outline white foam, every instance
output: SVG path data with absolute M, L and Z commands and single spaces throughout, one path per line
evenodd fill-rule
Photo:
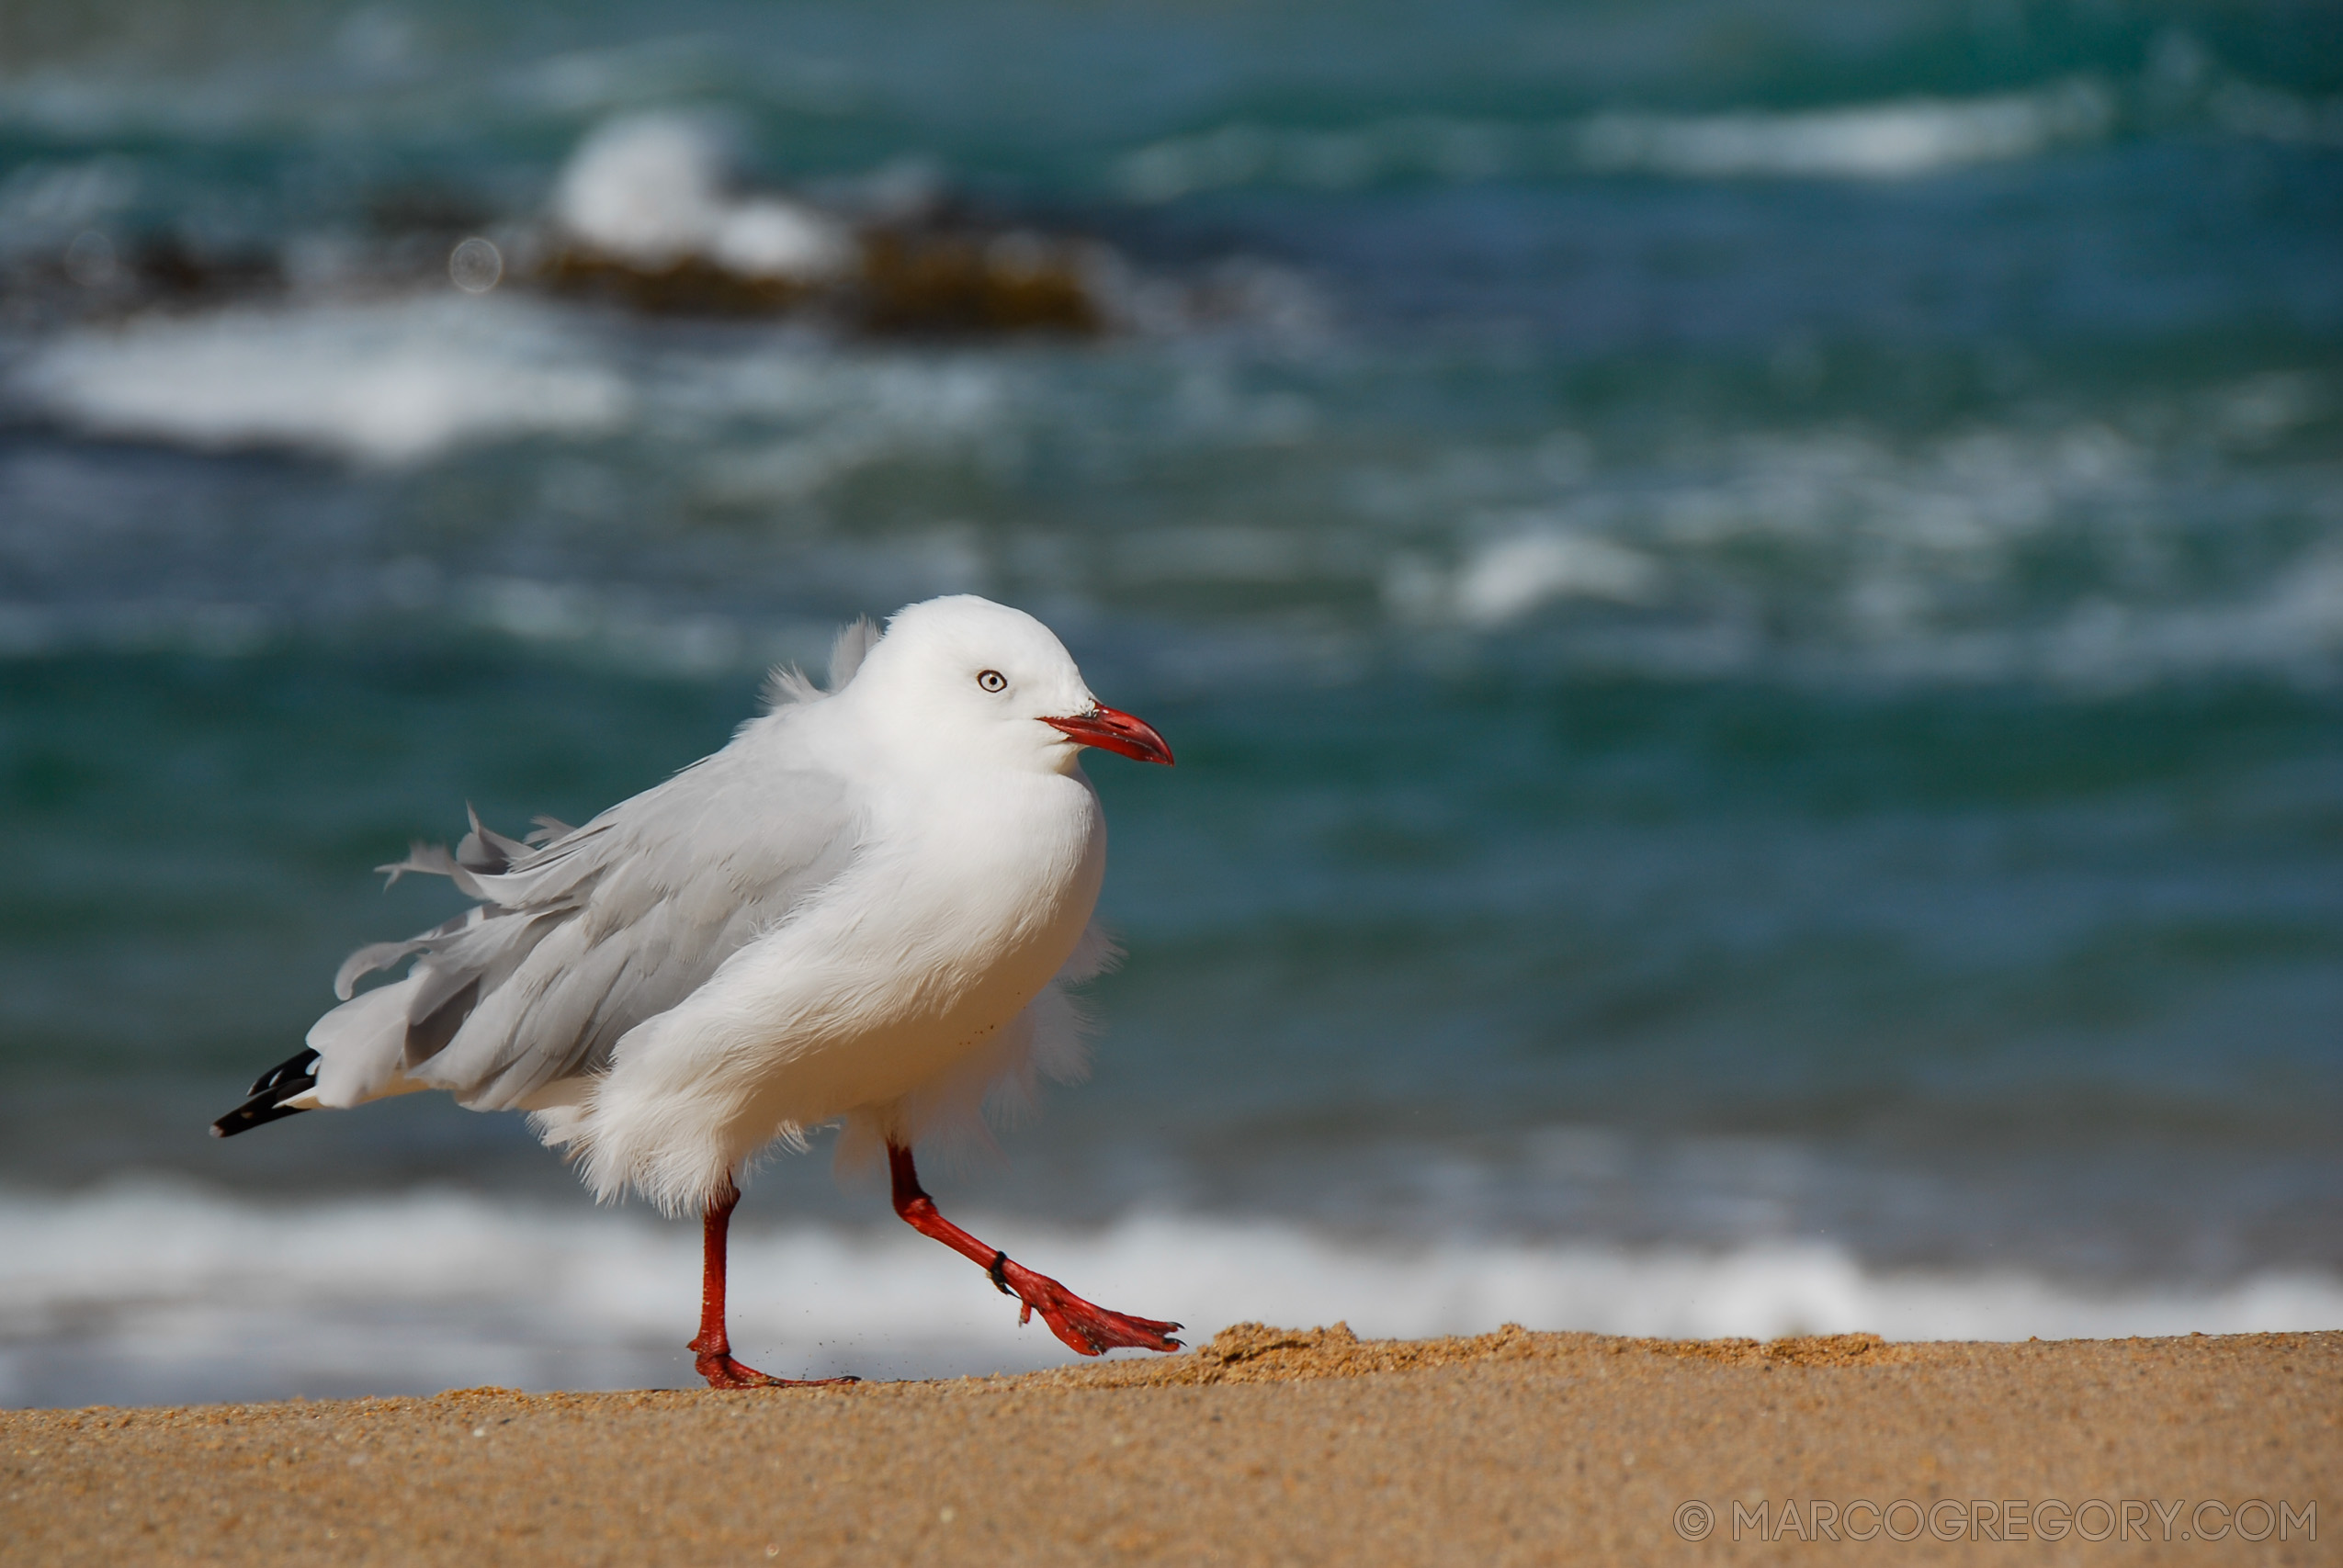
M 1794 114 L 1739 114 L 1700 117 L 1616 115 L 1599 117 L 1580 130 L 1579 154 L 1590 167 L 1642 170 L 1692 177 L 1794 176 L 1873 179 L 1906 178 L 1960 165 L 2030 157 L 2055 144 L 2088 140 L 2103 134 L 2114 118 L 2111 96 L 2094 84 L 2077 80 L 2044 92 L 1966 100 L 1925 98 Z
M 234 309 L 192 317 L 147 317 L 116 327 L 74 331 L 50 342 L 12 377 L 13 392 L 51 414 L 101 434 L 168 441 L 206 449 L 288 445 L 385 465 L 415 462 L 464 444 L 531 434 L 591 435 L 612 430 L 627 420 L 634 399 L 623 377 L 544 308 L 510 299 L 434 295 L 377 303 Z
M 1688 178 L 1787 177 L 1866 180 L 1908 178 L 1964 165 L 2025 158 L 2059 145 L 2097 141 L 2115 123 L 2116 97 L 2098 82 L 2074 78 L 2031 92 L 1967 99 L 1924 97 L 1790 112 L 1754 112 L 1689 116 L 1622 112 L 1547 124 L 1508 124 L 1417 116 L 1337 130 L 1300 130 L 1239 123 L 1139 147 L 1117 161 L 1111 177 L 1126 197 L 1145 203 L 1172 200 L 1200 191 L 1255 185 L 1342 189 L 1404 176 L 1457 182 L 1597 172 L 1645 172 Z
M 816 339 L 779 333 L 744 335 L 733 351 L 622 349 L 590 316 L 504 290 L 474 296 L 447 291 L 365 303 L 246 306 L 197 316 L 148 316 L 114 327 L 72 330 L 47 341 L 8 376 L 6 391 L 47 415 L 96 434 L 165 442 L 204 449 L 287 446 L 379 464 L 423 463 L 462 446 L 535 436 L 595 437 L 640 428 L 663 443 L 700 445 L 708 454 L 694 482 L 718 502 L 753 507 L 803 498 L 868 467 L 898 459 L 955 454 L 1013 434 L 1046 391 L 1030 370 L 979 355 L 849 351 Z M 607 484 L 583 485 L 580 506 L 607 501 Z
M 2275 373 L 2127 412 L 2121 423 L 1982 426 L 1915 442 L 1853 426 L 1684 440 L 1657 478 L 1648 468 L 1551 473 L 1544 448 L 1474 456 L 1425 473 L 1365 477 L 1369 504 L 1398 525 L 1461 517 L 1453 544 L 1426 528 L 1380 562 L 1383 603 L 1399 623 L 1486 630 L 1592 601 L 1630 607 L 1633 617 L 1586 617 L 1573 626 L 1583 658 L 1657 672 L 1743 673 L 1759 667 L 1794 676 L 1956 682 L 2034 680 L 2100 689 L 2212 672 L 2255 671 L 2321 685 L 2336 681 L 2343 653 L 2343 553 L 2323 540 L 2280 544 L 2264 568 L 2226 580 L 2190 579 L 2179 566 L 2206 528 L 2276 530 L 2285 501 L 2248 479 L 2260 453 L 2325 419 L 2336 395 L 2324 378 Z M 2047 543 L 2111 537 L 2133 553 L 2124 585 L 2045 583 L 2038 565 Z M 1503 493 L 1558 493 L 1547 506 L 1496 512 L 1475 507 Z M 2190 434 L 2159 446 L 2129 432 L 2168 422 Z M 1756 605 L 1775 616 L 1774 629 L 1760 636 Z
M 415 1390 L 481 1381 L 535 1387 L 690 1381 L 680 1343 L 695 1326 L 697 1252 L 695 1230 L 633 1213 L 523 1206 L 450 1192 L 270 1206 L 179 1187 L 127 1184 L 74 1198 L 0 1195 L 0 1404 L 249 1397 L 271 1393 Z M 1871 1330 L 1896 1338 L 2018 1338 L 2323 1329 L 2343 1325 L 2343 1279 L 2322 1273 L 2261 1273 L 2221 1286 L 2162 1285 L 2098 1292 L 2015 1271 L 1960 1274 L 1877 1271 L 1828 1247 L 1759 1241 L 1726 1253 L 1466 1241 L 1416 1247 L 1339 1241 L 1285 1225 L 1144 1214 L 1085 1234 L 962 1214 L 978 1233 L 1108 1304 L 1184 1321 L 1196 1339 L 1237 1320 L 1307 1325 L 1346 1320 L 1363 1335 L 1411 1337 L 1484 1331 L 1511 1321 L 1534 1327 L 1697 1337 Z M 1023 1370 L 1073 1359 L 1037 1325 L 1018 1329 L 1013 1309 L 960 1259 L 889 1222 L 867 1230 L 761 1227 L 744 1218 L 732 1243 L 734 1337 L 745 1359 L 785 1371 L 851 1371 L 876 1376 Z
M 851 233 L 837 220 L 803 204 L 773 196 L 739 197 L 728 193 L 724 141 L 705 120 L 673 113 L 646 113 L 612 119 L 589 135 L 562 172 L 553 199 L 554 217 L 572 237 L 596 251 L 652 271 L 695 256 L 746 276 L 823 280 L 849 270 L 857 254 Z
M 1569 597 L 1640 604 L 1655 599 L 1660 588 L 1662 570 L 1651 558 L 1593 536 L 1554 527 L 1535 527 L 1475 548 L 1458 571 L 1453 588 L 1455 612 L 1467 623 L 1485 627 L 1504 625 L 1545 604 Z

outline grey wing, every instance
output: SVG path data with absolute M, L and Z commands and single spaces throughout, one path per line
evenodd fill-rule
M 781 770 L 759 748 L 736 746 L 536 849 L 475 827 L 455 852 L 422 848 L 391 870 L 448 874 L 479 906 L 408 942 L 378 944 L 353 954 L 336 982 L 344 997 L 360 975 L 417 954 L 396 1004 L 372 991 L 323 1020 L 311 1043 L 323 1049 L 334 1019 L 369 1008 L 369 1032 L 393 1026 L 402 1031 L 394 1054 L 385 1038 L 370 1055 L 412 1083 L 447 1089 L 474 1110 L 514 1108 L 548 1085 L 606 1066 L 618 1039 L 638 1023 L 674 1006 L 702 985 L 729 954 L 787 918 L 851 863 L 859 839 L 845 782 L 827 773 Z

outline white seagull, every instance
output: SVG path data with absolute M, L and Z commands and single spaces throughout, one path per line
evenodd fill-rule
M 665 1213 L 704 1215 L 705 1269 L 696 1368 L 714 1388 L 788 1385 L 732 1359 L 724 1318 L 725 1243 L 741 1168 L 775 1140 L 802 1147 L 806 1129 L 841 1122 L 851 1145 L 885 1146 L 900 1217 L 975 1262 L 1074 1350 L 1178 1349 L 1177 1324 L 1126 1315 L 1091 1303 L 944 1219 L 919 1183 L 911 1150 L 921 1137 L 978 1121 L 988 1098 L 1080 1071 L 1079 1021 L 1057 987 L 1097 974 L 1112 949 L 1091 921 L 1106 853 L 1103 812 L 1078 759 L 1087 746 L 1169 765 L 1173 756 L 1153 727 L 1098 702 L 1058 638 L 1032 615 L 972 596 L 951 596 L 901 609 L 882 635 L 866 620 L 840 635 L 826 693 L 792 670 L 775 674 L 772 705 L 720 750 L 574 829 L 545 818 L 526 843 L 473 826 L 454 852 L 422 844 L 387 872 L 446 874 L 478 906 L 413 940 L 360 948 L 335 977 L 340 1004 L 310 1029 L 305 1050 L 266 1074 L 212 1131 L 222 1137 L 294 1113 L 436 1088 L 474 1111 L 525 1110 L 546 1145 L 566 1150 L 601 1200 L 638 1190 Z M 353 996 L 356 980 L 413 957 L 403 977 Z

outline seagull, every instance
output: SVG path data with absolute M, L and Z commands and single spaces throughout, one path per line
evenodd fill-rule
M 726 1243 L 742 1168 L 775 1143 L 803 1149 L 809 1129 L 841 1123 L 841 1160 L 884 1149 L 898 1215 L 970 1260 L 1078 1353 L 1178 1349 L 1177 1325 L 1100 1308 L 945 1219 L 920 1183 L 911 1150 L 923 1137 L 980 1130 L 986 1104 L 1030 1096 L 1036 1076 L 1078 1077 L 1083 1060 L 1080 1020 L 1059 987 L 1102 971 L 1115 949 L 1091 919 L 1105 866 L 1104 818 L 1079 758 L 1087 747 L 1169 766 L 1172 750 L 1149 724 L 1098 702 L 1056 635 L 1027 613 L 958 594 L 906 606 L 880 630 L 864 619 L 839 635 L 826 691 L 792 668 L 775 673 L 766 709 L 721 750 L 575 829 L 546 818 L 522 840 L 471 824 L 455 852 L 421 843 L 383 873 L 446 875 L 476 907 L 415 938 L 360 947 L 339 969 L 336 1007 L 211 1130 L 224 1137 L 297 1113 L 437 1089 L 473 1111 L 521 1110 L 603 1201 L 638 1192 L 667 1214 L 703 1217 L 703 1297 L 695 1367 L 713 1388 L 802 1385 L 748 1368 L 731 1355 L 725 1313 Z M 412 960 L 403 976 L 359 993 L 357 980 Z

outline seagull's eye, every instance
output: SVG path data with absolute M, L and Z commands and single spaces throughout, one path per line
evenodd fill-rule
M 977 673 L 976 682 L 984 692 L 996 694 L 1004 690 L 1009 682 L 999 671 L 986 670 Z

